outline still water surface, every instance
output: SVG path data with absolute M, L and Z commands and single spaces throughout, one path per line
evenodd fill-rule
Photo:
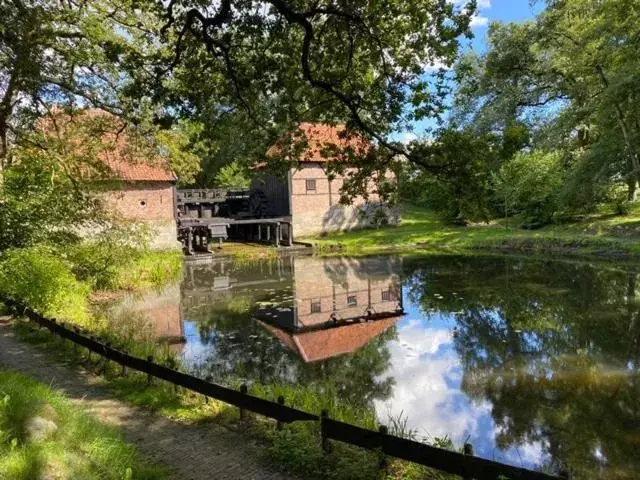
M 192 373 L 223 383 L 287 383 L 324 392 L 337 390 L 345 401 L 374 410 L 382 423 L 401 416 L 422 438 L 450 438 L 456 446 L 470 441 L 480 456 L 521 466 L 555 470 L 568 467 L 579 478 L 640 478 L 640 294 L 637 267 L 520 259 L 512 257 L 411 257 L 323 258 L 300 256 L 269 262 L 238 264 L 226 259 L 207 264 L 187 264 L 183 283 L 129 302 L 127 307 L 147 316 L 157 336 L 171 342 Z M 336 320 L 340 323 L 368 316 L 377 320 L 328 328 L 322 328 Z

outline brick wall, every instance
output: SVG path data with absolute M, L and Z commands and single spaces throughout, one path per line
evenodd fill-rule
M 373 212 L 380 206 L 378 196 L 374 194 L 370 195 L 367 201 L 360 197 L 354 198 L 351 205 L 340 205 L 340 192 L 345 178 L 340 176 L 330 182 L 320 163 L 309 163 L 303 165 L 298 169 L 292 169 L 291 174 L 292 217 L 294 237 L 303 237 L 325 232 L 361 228 L 370 225 Z M 398 213 L 385 208 L 392 223 L 398 221 Z M 315 185 L 315 190 L 309 189 L 309 182 Z M 372 183 L 370 191 L 375 189 Z M 350 173 L 348 168 L 345 174 Z
M 107 205 L 111 207 L 116 215 L 122 219 L 142 223 L 150 229 L 150 248 L 158 250 L 180 248 L 177 239 L 177 230 L 174 201 L 174 184 L 167 182 L 136 182 L 118 185 L 118 190 L 111 190 L 104 193 Z
M 116 209 L 120 216 L 127 220 L 175 220 L 174 195 L 174 185 L 167 182 L 138 182 L 122 185 L 121 189 L 112 191 L 106 193 L 107 202 Z

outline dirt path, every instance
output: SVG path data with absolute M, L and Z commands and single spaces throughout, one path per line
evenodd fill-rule
M 277 480 L 291 478 L 272 471 L 260 461 L 260 447 L 241 435 L 214 424 L 187 426 L 177 423 L 153 413 L 129 405 L 113 398 L 107 390 L 97 385 L 97 378 L 80 369 L 63 365 L 29 345 L 20 342 L 15 339 L 10 326 L 0 320 L 0 366 L 27 374 L 64 392 L 72 401 L 101 422 L 119 428 L 129 442 L 135 444 L 144 455 L 155 463 L 170 467 L 173 472 L 171 477 L 182 480 L 219 479 L 270 479 Z

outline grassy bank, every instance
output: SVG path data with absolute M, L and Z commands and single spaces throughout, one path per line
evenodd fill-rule
M 183 256 L 180 251 L 156 252 L 127 249 L 114 258 L 109 251 L 94 250 L 90 244 L 78 246 L 68 251 L 61 251 L 48 246 L 40 246 L 9 250 L 0 255 L 0 293 L 13 298 L 49 317 L 81 327 L 123 349 L 140 356 L 153 355 L 157 358 L 172 358 L 167 346 L 158 344 L 145 318 L 131 315 L 125 319 L 109 315 L 97 307 L 97 303 L 130 293 L 164 285 L 181 277 Z
M 0 478 L 11 480 L 30 480 L 40 478 L 102 480 L 165 479 L 165 471 L 145 464 L 134 447 L 123 440 L 117 431 L 94 420 L 72 405 L 68 399 L 44 385 L 20 374 L 0 370 Z M 41 425 L 39 431 L 35 425 Z
M 238 432 L 263 445 L 265 458 L 277 469 L 298 475 L 302 478 L 345 480 L 387 480 L 412 479 L 443 480 L 451 477 L 408 462 L 390 459 L 385 467 L 381 468 L 380 454 L 332 441 L 333 450 L 326 454 L 321 447 L 318 423 L 299 422 L 284 426 L 282 430 L 276 430 L 274 421 L 257 415 L 249 414 L 246 420 L 240 420 L 238 409 L 222 402 L 211 400 L 207 401 L 201 396 L 157 380 L 149 387 L 145 375 L 130 371 L 126 377 L 121 376 L 120 367 L 112 364 L 107 366 L 95 355 L 90 359 L 79 350 L 75 351 L 70 343 L 50 335 L 47 331 L 38 329 L 26 321 L 18 320 L 13 325 L 18 338 L 61 358 L 68 362 L 80 362 L 86 368 L 102 375 L 101 382 L 115 397 L 134 405 L 150 409 L 175 421 L 186 423 L 207 422 L 213 421 Z M 280 394 L 285 397 L 287 405 L 307 411 L 319 413 L 321 409 L 327 408 L 331 417 L 372 429 L 378 428 L 373 410 L 352 407 L 341 400 L 340 395 L 319 395 L 317 389 L 285 385 L 263 385 L 255 384 L 250 387 L 250 393 L 274 401 Z M 414 432 L 407 431 L 401 419 L 389 419 L 390 433 L 413 438 Z M 440 446 L 451 448 L 450 441 L 437 441 Z M 233 387 L 238 387 L 240 383 L 231 381 Z
M 444 223 L 434 212 L 414 206 L 404 206 L 400 226 L 335 233 L 327 236 L 307 239 L 320 252 L 339 252 L 347 254 L 373 253 L 387 251 L 414 251 L 419 248 L 437 251 L 457 251 L 484 250 L 544 253 L 562 255 L 581 255 L 617 258 L 624 257 L 640 257 L 640 211 L 626 216 L 596 215 L 568 223 L 548 226 L 533 231 L 514 227 L 518 219 L 506 219 L 489 223 L 466 226 L 454 226 Z
M 230 241 L 224 243 L 222 248 L 218 250 L 216 244 L 209 247 L 214 251 L 216 255 L 228 256 L 239 262 L 257 260 L 270 260 L 278 258 L 280 254 L 279 250 L 275 246 L 267 245 L 260 243 L 242 242 Z

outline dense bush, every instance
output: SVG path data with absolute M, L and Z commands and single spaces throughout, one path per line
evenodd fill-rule
M 79 323 L 85 323 L 89 316 L 89 307 L 88 303 L 89 287 L 85 282 L 78 281 L 73 273 L 71 263 L 61 258 L 50 247 L 42 246 L 34 246 L 21 249 L 9 249 L 0 256 L 0 292 L 26 304 L 46 315 Z
M 114 281 L 108 287 L 113 290 L 137 290 L 160 286 L 179 277 L 182 271 L 183 254 L 176 249 L 175 251 L 154 252 L 146 251 L 138 251 L 136 256 L 126 264 L 120 264 L 119 272 Z
M 470 131 L 460 131 L 449 129 L 440 133 L 437 142 L 425 142 L 412 144 L 413 154 L 422 158 L 425 165 L 430 165 L 430 169 L 415 169 L 408 165 L 400 176 L 401 198 L 406 201 L 428 207 L 440 213 L 446 220 L 456 223 L 465 223 L 469 221 L 486 221 L 490 219 L 491 179 L 491 172 L 500 161 L 498 139 L 490 135 L 479 136 Z
M 60 248 L 60 254 L 70 260 L 74 274 L 78 279 L 89 282 L 93 288 L 102 289 L 116 289 L 123 269 L 131 269 L 133 264 L 142 256 L 144 251 L 135 247 L 136 239 L 146 239 L 146 234 L 133 226 L 112 224 L 93 237 L 84 241 L 70 244 Z
M 215 177 L 216 186 L 222 188 L 231 188 L 244 189 L 249 188 L 251 183 L 249 171 L 245 166 L 238 162 L 232 162 L 220 168 Z
M 560 209 L 560 194 L 566 179 L 566 170 L 563 163 L 563 158 L 559 152 L 549 152 L 535 151 L 526 153 L 518 153 L 511 159 L 504 163 L 495 176 L 495 199 L 497 204 L 502 203 L 504 216 L 519 215 L 524 216 L 524 225 L 531 227 L 539 226 L 551 222 Z

